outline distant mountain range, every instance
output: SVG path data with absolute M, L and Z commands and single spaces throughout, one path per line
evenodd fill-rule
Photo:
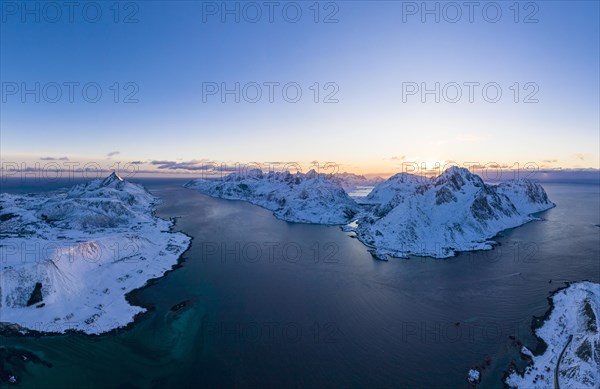
M 214 197 L 247 201 L 271 210 L 278 218 L 292 222 L 327 224 L 346 224 L 355 221 L 347 230 L 355 231 L 359 239 L 373 250 L 373 255 L 382 260 L 388 255 L 402 257 L 413 254 L 441 258 L 452 256 L 457 251 L 491 249 L 493 242 L 489 240 L 503 230 L 515 227 L 536 219 L 531 214 L 554 207 L 541 186 L 528 180 L 514 180 L 495 185 L 486 184 L 480 177 L 463 168 L 452 167 L 436 177 L 431 178 L 403 173 L 395 175 L 386 180 L 369 181 L 365 177 L 347 173 L 337 174 L 317 174 L 313 169 L 307 173 L 263 173 L 259 170 L 252 170 L 245 174 L 235 173 L 220 179 L 198 179 L 190 182 L 185 186 Z M 369 194 L 358 203 L 345 192 L 353 187 L 379 182 Z

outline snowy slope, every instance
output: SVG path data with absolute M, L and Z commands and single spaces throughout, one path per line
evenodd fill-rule
M 221 179 L 197 179 L 187 183 L 186 187 L 198 190 L 202 193 L 215 197 L 233 200 L 244 200 L 273 211 L 274 215 L 281 219 L 292 222 L 324 224 L 344 224 L 350 221 L 358 211 L 358 206 L 348 195 L 341 186 L 324 175 L 319 175 L 313 170 L 306 173 L 272 172 L 264 173 L 256 168 L 245 173 L 233 173 Z
M 389 255 L 402 257 L 410 254 L 442 258 L 454 255 L 456 251 L 465 251 L 483 249 L 491 249 L 493 242 L 488 240 L 503 230 L 521 225 L 536 218 L 529 215 L 555 206 L 548 199 L 542 187 L 528 181 L 517 181 L 495 186 L 485 184 L 480 177 L 463 168 L 453 167 L 434 178 L 430 179 L 405 173 L 398 174 L 377 186 L 367 197 L 365 202 L 372 205 L 367 215 L 358 220 L 357 237 L 368 246 L 375 248 L 378 256 Z
M 499 184 L 496 188 L 498 192 L 507 196 L 513 203 L 519 212 L 525 214 L 530 214 L 542 211 L 547 209 L 553 205 L 549 200 L 545 192 L 539 184 L 535 184 L 528 180 L 515 180 Z
M 427 178 L 406 173 L 398 173 L 374 187 L 374 188 L 367 196 L 363 203 L 376 205 L 375 212 L 378 214 L 384 214 L 399 203 L 406 197 L 412 195 L 418 188 L 428 182 Z
M 150 279 L 160 277 L 176 263 L 179 256 L 188 247 L 190 239 L 183 234 L 170 232 L 171 223 L 153 216 L 152 212 L 157 199 L 140 186 L 124 181 L 114 173 L 109 177 L 73 187 L 67 193 L 56 195 L 29 195 L 21 196 L 0 194 L 0 231 L 2 255 L 0 282 L 0 323 L 12 323 L 26 329 L 48 332 L 62 332 L 73 329 L 89 333 L 101 333 L 130 323 L 135 315 L 145 310 L 140 307 L 132 306 L 124 299 L 127 293 L 144 285 Z
M 552 296 L 552 302 L 553 306 L 550 314 L 542 326 L 535 331 L 537 336 L 547 344 L 547 349 L 542 355 L 536 356 L 527 348 L 523 347 L 522 353 L 532 358 L 532 365 L 528 366 L 522 375 L 514 371 L 510 373 L 506 379 L 506 384 L 513 388 L 549 389 L 555 388 L 555 374 L 557 373 L 559 388 L 566 388 L 591 389 L 600 387 L 600 284 L 588 282 L 579 282 L 559 291 Z

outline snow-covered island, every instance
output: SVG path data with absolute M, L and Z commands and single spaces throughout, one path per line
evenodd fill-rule
M 482 179 L 465 168 L 451 167 L 433 179 L 401 172 L 375 187 L 365 200 L 371 209 L 358 221 L 356 231 L 358 239 L 368 246 L 374 248 L 379 256 L 388 255 L 399 257 L 414 255 L 444 258 L 452 256 L 458 251 L 489 250 L 494 243 L 491 239 L 503 230 L 516 227 L 536 219 L 532 214 L 554 207 L 541 186 L 528 180 L 519 180 L 502 183 L 496 186 L 484 183 Z
M 475 386 L 476 385 L 481 381 L 481 375 L 478 369 L 471 369 L 468 371 L 467 382 L 470 384 Z
M 554 207 L 541 186 L 528 180 L 518 180 L 494 185 L 486 184 L 482 179 L 465 168 L 452 167 L 436 177 L 432 178 L 404 173 L 397 174 L 376 185 L 366 197 L 359 197 L 358 203 L 347 194 L 353 183 L 368 183 L 366 178 L 350 174 L 319 174 L 312 170 L 307 173 L 264 173 L 259 170 L 251 170 L 244 174 L 233 173 L 220 179 L 195 179 L 185 186 L 217 198 L 244 200 L 271 210 L 278 218 L 292 222 L 327 224 L 348 224 L 343 227 L 345 231 L 354 231 L 359 240 L 369 247 L 376 258 L 385 259 L 387 255 L 398 257 L 413 255 L 443 258 L 453 256 L 457 251 L 490 250 L 495 242 L 489 240 L 502 231 L 537 219 L 532 214 Z
M 313 170 L 306 173 L 274 172 L 263 173 L 260 169 L 253 169 L 243 173 L 233 173 L 219 179 L 195 179 L 186 184 L 187 188 L 195 189 L 209 196 L 232 200 L 244 200 L 272 211 L 277 218 L 291 222 L 336 225 L 346 224 L 351 221 L 359 210 L 358 204 L 348 195 L 339 182 L 329 179 L 329 175 L 322 175 Z
M 179 256 L 189 247 L 190 239 L 186 234 L 170 232 L 173 223 L 154 216 L 153 211 L 158 199 L 145 190 L 142 186 L 124 181 L 114 173 L 108 177 L 75 186 L 65 193 L 46 195 L 18 195 L 0 194 L 0 269 L 0 326 L 25 332 L 29 330 L 47 333 L 62 333 L 68 330 L 82 331 L 89 334 L 97 334 L 128 325 L 144 308 L 130 305 L 126 299 L 126 294 L 145 285 L 148 280 L 160 277 L 177 263 Z
M 600 284 L 589 282 L 578 282 L 571 285 L 554 293 L 550 299 L 552 308 L 540 328 L 535 329 L 535 333 L 547 347 L 541 355 L 536 355 L 526 347 L 522 347 L 522 353 L 531 359 L 531 365 L 527 367 L 523 373 L 511 371 L 505 381 L 510 388 L 550 389 L 559 388 L 599 388 L 600 381 Z

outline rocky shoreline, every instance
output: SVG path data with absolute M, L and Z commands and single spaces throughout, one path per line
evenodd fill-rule
M 550 306 L 543 316 L 534 316 L 531 325 L 531 330 L 536 340 L 536 345 L 533 351 L 525 347 L 521 348 L 521 356 L 530 363 L 523 369 L 519 369 L 513 364 L 504 372 L 503 381 L 505 388 L 512 388 L 524 385 L 535 388 L 559 387 L 556 378 L 565 377 L 572 387 L 593 388 L 598 382 L 598 377 L 594 377 L 594 371 L 598 371 L 600 364 L 600 339 L 598 331 L 598 307 L 593 307 L 587 297 L 583 302 L 569 300 L 568 304 L 562 300 L 570 298 L 569 294 L 579 297 L 587 292 L 593 296 L 600 297 L 600 284 L 587 281 L 567 282 L 565 286 L 553 291 L 547 299 Z M 560 374 L 561 368 L 559 364 L 574 338 L 579 346 L 569 358 L 571 364 L 579 367 L 571 372 L 566 376 Z M 590 347 L 597 350 L 595 354 L 592 349 L 589 355 L 584 356 L 581 352 L 583 346 L 591 341 Z M 582 327 L 578 327 L 576 314 L 580 314 L 587 324 Z M 563 298 L 558 305 L 555 300 L 559 297 Z M 586 364 L 590 365 L 591 369 L 586 369 Z M 569 323 L 575 323 L 570 328 Z

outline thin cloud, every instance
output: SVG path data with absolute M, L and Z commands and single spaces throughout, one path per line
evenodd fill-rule
M 67 157 L 58 157 L 60 158 L 52 157 L 41 157 L 40 160 L 43 161 L 69 161 L 69 158 Z
M 119 151 L 113 151 L 111 152 L 110 152 L 105 156 L 110 157 L 117 155 L 121 154 L 120 153 Z
M 233 166 L 228 167 L 218 163 L 204 160 L 195 160 L 184 162 L 180 162 L 164 160 L 155 160 L 150 162 L 150 164 L 157 166 L 158 169 L 175 170 L 205 171 L 208 170 L 230 171 L 234 171 L 237 169 Z

